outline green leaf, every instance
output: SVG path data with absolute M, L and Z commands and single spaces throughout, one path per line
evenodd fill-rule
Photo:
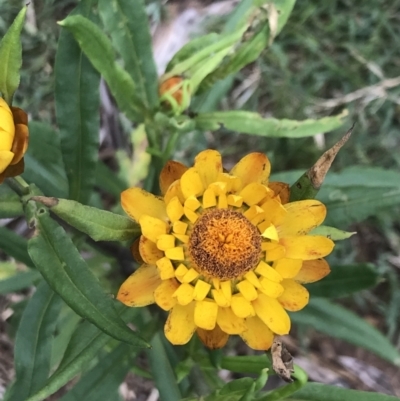
M 331 266 L 331 273 L 323 280 L 317 282 L 306 286 L 312 296 L 316 297 L 331 298 L 337 298 L 350 295 L 356 292 L 373 287 L 379 282 L 380 277 L 374 266 L 367 264 L 355 264 L 351 265 Z
M 145 108 L 151 111 L 158 106 L 158 78 L 152 52 L 152 41 L 149 29 L 148 18 L 143 0 L 136 0 L 133 7 L 132 0 L 100 0 L 98 5 L 101 18 L 106 29 L 110 34 L 114 46 L 121 56 L 124 63 L 125 70 L 129 73 L 136 85 L 137 95 L 142 101 Z
M 97 208 L 83 205 L 77 202 L 68 199 L 48 198 L 39 196 L 31 199 L 41 203 L 48 207 L 59 217 L 72 226 L 88 235 L 95 241 L 120 241 L 131 240 L 139 236 L 141 232 L 139 225 L 128 218 L 108 211 L 101 210 Z
M 309 119 L 301 121 L 290 120 L 284 119 L 280 120 L 273 118 L 262 118 L 260 114 L 246 111 L 222 111 L 218 112 L 202 113 L 195 117 L 196 124 L 196 128 L 203 131 L 212 130 L 216 130 L 223 128 L 239 132 L 267 137 L 279 137 L 298 138 L 312 136 L 322 132 L 326 132 L 334 130 L 342 125 L 348 112 L 344 112 L 339 115 L 332 117 L 325 117 L 318 120 Z
M 61 298 L 56 295 L 45 282 L 42 282 L 24 310 L 18 329 L 15 342 L 15 352 L 14 357 L 15 361 L 16 379 L 9 395 L 8 401 L 16 401 L 25 400 L 45 383 L 50 372 L 50 365 L 53 337 L 58 315 L 62 306 Z
M 19 196 L 6 185 L 0 185 L 0 219 L 17 217 L 23 214 L 22 205 Z
M 398 206 L 400 202 L 400 174 L 396 171 L 387 170 L 375 167 L 353 166 L 342 170 L 340 173 L 329 173 L 319 194 L 319 199 L 327 206 L 328 212 L 325 223 L 335 225 L 347 225 L 351 222 L 360 221 L 370 216 L 375 215 L 386 208 Z
M 352 390 L 334 386 L 317 383 L 309 383 L 288 398 L 298 401 L 395 401 L 400 399 L 397 397 L 371 392 Z
M 4 251 L 8 255 L 27 265 L 28 266 L 33 267 L 34 265 L 27 251 L 27 240 L 10 230 L 4 227 L 0 227 L 0 249 Z
M 364 348 L 374 353 L 384 359 L 396 365 L 400 366 L 400 354 L 387 338 L 372 326 L 352 312 L 323 298 L 313 298 L 307 307 L 301 311 L 291 314 L 291 320 L 297 324 L 312 326 L 316 330 L 329 335 L 346 341 L 357 346 Z
M 140 122 L 144 119 L 146 112 L 141 101 L 136 92 L 136 86 L 130 75 L 116 62 L 116 58 L 110 41 L 100 28 L 94 23 L 80 15 L 77 15 L 68 17 L 59 24 L 71 32 L 85 54 L 93 65 L 95 69 L 99 71 L 107 83 L 121 111 L 125 113 L 128 118 Z
M 87 401 L 110 400 L 114 400 L 118 399 L 118 389 L 120 385 L 130 368 L 130 359 L 138 352 L 124 343 L 120 343 L 114 350 L 104 357 L 88 372 L 84 374 L 76 385 L 64 396 L 59 401 L 70 401 L 83 400 Z
M 0 42 L 0 90 L 6 102 L 11 105 L 14 93 L 19 86 L 20 78 L 20 69 L 22 65 L 22 49 L 20 36 L 24 23 L 27 10 L 27 6 L 24 6 L 18 14 L 14 21 Z
M 22 176 L 27 182 L 34 182 L 47 196 L 68 197 L 68 183 L 63 162 L 60 144 L 59 135 L 47 124 L 36 122 L 29 122 L 30 137 L 29 146 L 24 158 L 25 162 L 25 171 Z
M 214 83 L 238 72 L 238 71 L 258 58 L 263 50 L 267 47 L 269 39 L 269 27 L 266 25 L 252 36 L 250 40 L 243 43 L 241 45 L 232 55 L 228 56 L 224 62 L 207 76 L 202 83 L 200 91 L 208 89 L 212 87 Z
M 51 219 L 49 213 L 45 208 L 41 207 L 37 211 L 34 221 L 36 229 L 35 234 L 28 242 L 28 251 L 36 266 L 49 284 L 77 314 L 87 319 L 106 333 L 115 338 L 135 346 L 144 347 L 148 345 L 137 334 L 130 330 L 116 313 L 111 297 L 104 293 L 98 281 L 91 271 L 66 233 L 58 224 Z
M 213 32 L 191 40 L 191 41 L 184 45 L 181 49 L 177 51 L 169 62 L 166 68 L 166 72 L 170 71 L 178 64 L 186 60 L 195 55 L 195 54 L 211 45 L 215 44 L 220 38 L 218 34 Z
M 322 225 L 310 231 L 309 235 L 313 235 L 324 236 L 333 240 L 334 241 L 344 240 L 349 238 L 354 235 L 358 233 L 356 232 L 349 232 L 340 230 L 336 228 L 323 225 Z
M 98 156 L 100 119 L 99 117 L 100 109 L 99 91 L 100 75 L 84 54 L 71 33 L 62 29 L 58 43 L 55 64 L 55 91 L 57 123 L 60 130 L 62 157 L 64 162 L 69 184 L 69 198 L 87 204 L 93 189 Z M 91 16 L 91 9 L 87 6 L 88 2 L 79 4 L 72 14 L 82 14 L 86 16 Z
M 126 181 L 120 177 L 102 162 L 99 162 L 97 167 L 96 176 L 96 186 L 109 193 L 119 200 L 122 192 L 129 186 L 127 181 Z
M 272 369 L 272 365 L 270 359 L 265 355 L 243 356 L 226 356 L 222 358 L 221 364 L 221 368 L 237 373 L 255 374 L 259 374 L 261 370 L 265 368 Z
M 32 286 L 34 282 L 38 281 L 42 276 L 38 271 L 32 270 L 30 271 L 20 272 L 12 276 L 5 279 L 0 280 L 0 294 L 7 294 L 7 293 L 19 291 L 28 287 Z
M 182 398 L 173 369 L 161 339 L 160 333 L 156 333 L 150 342 L 152 349 L 148 351 L 148 354 L 151 371 L 156 387 L 160 393 L 160 398 L 164 401 L 174 401 L 179 400 Z

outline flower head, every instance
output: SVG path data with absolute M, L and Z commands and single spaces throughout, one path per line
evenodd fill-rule
M 27 148 L 29 134 L 27 124 L 27 116 L 25 112 L 19 108 L 13 107 L 10 108 L 3 98 L 0 97 L 0 183 L 2 183 L 4 178 L 18 175 L 22 173 L 24 169 L 24 165 L 23 156 Z
M 290 331 L 290 319 L 286 311 L 298 311 L 308 303 L 309 294 L 301 284 L 319 280 L 329 273 L 329 266 L 323 258 L 332 251 L 334 243 L 326 237 L 309 235 L 310 231 L 321 224 L 326 214 L 325 206 L 317 200 L 289 202 L 289 186 L 283 183 L 269 182 L 270 162 L 263 153 L 251 153 L 240 160 L 229 173 L 224 172 L 220 153 L 207 149 L 196 156 L 194 167 L 189 168 L 175 161 L 168 162 L 160 174 L 160 185 L 163 197 L 159 198 L 139 188 L 128 189 L 121 194 L 122 205 L 127 214 L 140 223 L 142 235 L 131 249 L 145 263 L 121 285 L 117 298 L 128 306 L 143 306 L 154 303 L 170 313 L 165 325 L 165 335 L 172 344 L 185 344 L 190 340 L 195 331 L 206 346 L 216 349 L 224 346 L 230 335 L 239 335 L 252 349 L 265 350 L 270 348 L 275 334 L 284 335 Z

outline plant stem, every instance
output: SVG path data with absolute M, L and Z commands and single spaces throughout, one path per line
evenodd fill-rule
M 28 194 L 29 192 L 29 186 L 26 182 L 22 177 L 17 177 L 13 178 L 6 178 L 5 181 L 9 187 L 21 197 Z

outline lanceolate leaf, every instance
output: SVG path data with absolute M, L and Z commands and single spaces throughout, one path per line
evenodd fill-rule
M 68 184 L 61 152 L 59 136 L 52 127 L 47 124 L 36 122 L 29 122 L 30 135 L 29 146 L 25 158 L 25 172 L 21 176 L 29 182 L 34 182 L 47 196 L 68 197 Z
M 38 271 L 34 270 L 29 271 L 21 272 L 14 275 L 6 279 L 0 280 L 0 294 L 5 294 L 21 290 L 33 285 L 34 282 L 39 280 L 42 276 Z
M 114 400 L 118 399 L 118 389 L 125 376 L 130 368 L 130 359 L 135 355 L 135 351 L 125 343 L 120 343 L 116 348 L 105 357 L 99 360 L 95 367 L 81 377 L 80 381 L 59 401 L 70 401 L 83 400 L 87 401 L 110 400 Z
M 34 197 L 33 199 L 49 207 L 51 211 L 72 226 L 85 233 L 96 241 L 118 241 L 131 240 L 140 235 L 140 226 L 128 218 L 108 211 L 101 210 L 97 208 L 83 205 L 77 202 L 66 199 L 62 199 L 41 197 Z
M 202 113 L 195 117 L 196 124 L 196 128 L 200 130 L 216 130 L 223 128 L 237 132 L 251 134 L 266 137 L 281 137 L 296 138 L 312 136 L 322 132 L 334 130 L 342 125 L 347 114 L 347 111 L 341 114 L 333 117 L 325 117 L 318 120 L 314 120 L 310 119 L 301 121 L 290 120 L 284 119 L 280 120 L 273 118 L 262 118 L 260 114 L 246 111 L 222 111 L 218 112 Z
M 25 5 L 21 10 L 8 30 L 0 43 L 0 91 L 8 104 L 11 104 L 13 95 L 19 85 L 20 79 L 20 70 L 22 63 L 22 49 L 20 35 L 24 24 L 27 8 Z
M 394 401 L 398 400 L 398 397 L 391 396 L 374 392 L 359 391 L 347 389 L 336 386 L 326 385 L 318 383 L 309 383 L 289 397 L 295 401 L 368 401 Z
M 7 253 L 7 255 L 13 257 L 19 261 L 24 263 L 28 266 L 34 267 L 34 265 L 27 251 L 27 240 L 8 229 L 0 226 L 0 249 Z
M 377 355 L 390 362 L 400 366 L 400 354 L 392 344 L 377 330 L 372 326 L 352 312 L 323 298 L 313 298 L 304 310 L 291 314 L 291 320 L 298 324 L 311 326 L 319 331 L 369 350 Z
M 53 337 L 58 315 L 62 304 L 61 299 L 58 295 L 53 292 L 46 282 L 42 281 L 24 311 L 17 332 L 15 344 L 15 357 L 16 380 L 11 391 L 8 401 L 15 401 L 26 400 L 32 394 L 38 390 L 46 381 L 50 372 L 50 365 Z
M 128 328 L 115 311 L 111 297 L 104 293 L 98 281 L 89 268 L 62 227 L 52 220 L 47 210 L 43 207 L 38 209 L 34 221 L 37 230 L 28 245 L 28 251 L 36 266 L 49 284 L 77 314 L 87 319 L 112 337 L 139 347 L 146 347 L 146 343 L 135 333 Z
M 115 61 L 115 54 L 109 39 L 97 25 L 80 15 L 77 15 L 68 17 L 59 24 L 69 30 L 77 41 L 85 54 L 93 65 L 100 73 L 104 78 L 108 85 L 120 108 L 131 120 L 142 121 L 146 114 L 141 101 L 136 92 L 136 86 L 131 76 Z
M 330 274 L 322 280 L 312 284 L 307 287 L 311 295 L 315 297 L 332 298 L 337 298 L 350 295 L 354 293 L 375 286 L 378 282 L 380 277 L 374 266 L 367 264 L 355 264 L 351 265 L 332 266 Z
M 102 21 L 107 30 L 110 34 L 115 47 L 123 59 L 125 69 L 130 75 L 135 83 L 138 96 L 142 101 L 145 108 L 152 111 L 158 104 L 158 78 L 152 52 L 152 42 L 149 30 L 148 18 L 146 13 L 144 0 L 136 0 L 133 4 L 131 0 L 99 0 L 99 10 Z
M 62 155 L 67 173 L 69 185 L 69 198 L 87 204 L 93 188 L 98 154 L 99 140 L 99 91 L 100 75 L 84 54 L 71 33 L 62 28 L 57 48 L 55 67 L 55 92 L 57 123 L 60 130 Z M 86 16 L 90 16 L 90 8 L 87 0 L 76 7 L 72 14 L 82 14 Z
M 112 338 L 87 321 L 82 321 L 73 334 L 60 364 L 57 369 L 42 388 L 27 401 L 42 401 L 59 389 L 83 370 L 83 369 Z M 118 310 L 123 310 L 121 316 L 127 321 L 131 321 L 139 311 L 135 308 L 128 308 L 120 304 Z

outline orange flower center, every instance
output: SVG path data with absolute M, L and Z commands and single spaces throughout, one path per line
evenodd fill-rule
M 206 276 L 223 280 L 233 279 L 241 276 L 255 267 L 259 261 L 262 241 L 261 236 L 257 228 L 244 216 L 239 212 L 228 209 L 215 209 L 206 212 L 197 220 L 190 234 L 189 245 L 189 252 L 191 257 L 199 272 Z

